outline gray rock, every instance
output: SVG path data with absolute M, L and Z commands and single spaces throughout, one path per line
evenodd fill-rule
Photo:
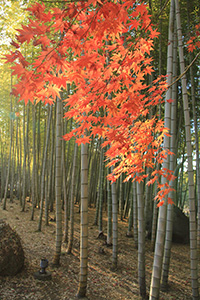
M 189 242 L 189 218 L 176 206 L 174 206 L 173 215 L 173 234 L 172 238 L 173 242 L 185 244 L 188 244 Z
M 24 265 L 24 252 L 22 247 L 20 238 L 18 234 L 4 221 L 0 219 L 0 275 L 2 276 L 15 275 L 19 272 L 20 272 Z
M 176 206 L 174 206 L 173 209 L 173 227 L 172 240 L 174 243 L 187 244 L 189 243 L 189 218 L 183 213 L 181 209 Z M 151 239 L 151 229 L 152 225 L 149 221 L 146 225 L 146 237 L 149 239 Z

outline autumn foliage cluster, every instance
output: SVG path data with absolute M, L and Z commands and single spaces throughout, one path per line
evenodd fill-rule
M 151 22 L 147 7 L 144 3 L 133 1 L 88 0 L 76 2 L 62 1 L 62 8 L 50 7 L 37 3 L 28 8 L 30 15 L 28 23 L 18 30 L 18 34 L 12 44 L 16 49 L 6 56 L 7 61 L 12 63 L 13 74 L 17 75 L 18 81 L 13 90 L 13 94 L 21 101 L 36 103 L 40 101 L 51 104 L 59 97 L 67 95 L 64 100 L 67 107 L 65 117 L 74 119 L 74 129 L 63 137 L 68 140 L 75 136 L 78 143 L 89 143 L 93 137 L 102 137 L 104 141 L 103 145 L 106 149 L 108 165 L 114 167 L 110 180 L 116 180 L 122 172 L 127 174 L 127 180 L 134 178 L 144 180 L 146 167 L 154 169 L 150 183 L 154 182 L 161 175 L 167 176 L 170 180 L 172 176 L 168 170 L 156 170 L 155 165 L 161 163 L 166 156 L 168 150 L 161 148 L 164 136 L 167 132 L 158 116 L 156 107 L 163 101 L 163 94 L 167 88 L 164 78 L 158 78 L 153 81 L 153 71 L 151 53 L 153 49 L 153 41 L 158 35 Z M 21 45 L 26 43 L 32 45 L 36 54 L 31 57 L 25 57 L 21 50 Z M 66 94 L 67 84 L 71 86 L 70 93 Z M 160 200 L 164 193 L 160 193 Z
M 192 35 L 187 42 L 188 51 L 192 52 L 196 49 L 199 49 L 200 47 L 200 23 L 196 25 L 192 33 Z

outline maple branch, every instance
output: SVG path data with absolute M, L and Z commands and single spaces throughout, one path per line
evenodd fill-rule
M 157 19 L 161 16 L 169 1 L 170 0 L 166 0 L 166 1 L 158 14 L 158 16 L 157 14 L 155 18 Z
M 59 40 L 57 44 L 47 53 L 39 66 L 35 69 L 34 74 L 40 66 L 44 63 L 47 57 L 48 56 L 55 50 L 58 48 L 63 41 L 63 39 Z M 73 21 L 72 19 L 70 26 L 66 29 L 68 30 L 63 33 L 65 33 L 70 29 L 77 19 L 77 18 L 85 8 L 82 8 L 75 17 Z M 58 1 L 60 0 L 56 1 L 55 2 L 63 2 L 61 3 L 68 2 L 76 2 L 77 0 L 68 0 L 64 1 L 66 0 L 61 1 L 63 0 Z M 96 13 L 93 17 L 90 23 L 90 25 L 91 25 L 93 21 L 100 9 L 100 7 L 96 12 Z M 85 31 L 81 38 L 83 38 L 85 34 L 89 31 L 90 27 L 89 27 L 86 32 Z M 80 1 L 87 2 L 87 0 L 79 0 Z M 53 2 L 55 1 L 42 1 L 45 2 Z M 89 7 L 88 5 L 87 7 Z
M 197 59 L 200 54 L 200 52 L 198 53 L 197 54 L 191 63 L 187 66 L 182 74 L 180 74 L 178 78 L 167 87 L 168 89 L 178 81 L 180 80 L 178 79 L 181 79 L 187 72 Z
M 59 40 L 57 44 L 46 54 L 40 65 L 39 65 L 35 68 L 34 73 L 36 73 L 37 69 L 43 64 L 48 56 L 55 50 L 59 47 L 63 40 L 61 40 L 63 39 Z M 70 26 L 66 29 L 68 30 L 63 33 L 65 33 L 70 29 L 71 29 L 72 26 L 75 22 L 77 18 L 84 8 L 80 10 L 74 19 L 73 21 L 72 19 Z M 67 1 L 63 1 L 61 2 L 65 2 Z

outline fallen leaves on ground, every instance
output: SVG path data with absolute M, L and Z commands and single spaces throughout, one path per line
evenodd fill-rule
M 47 258 L 51 264 L 54 253 L 55 245 L 55 222 L 50 222 L 49 226 L 42 225 L 42 231 L 37 233 L 37 229 L 39 214 L 39 210 L 35 209 L 35 220 L 30 222 L 31 208 L 27 202 L 26 212 L 21 212 L 18 200 L 13 203 L 8 203 L 6 212 L 0 208 L 0 219 L 4 219 L 20 235 L 25 253 L 25 266 L 22 272 L 13 277 L 0 277 L 0 300 L 22 300 L 26 299 L 41 300 L 74 300 L 78 289 L 79 267 L 79 247 L 80 217 L 77 206 L 75 206 L 75 220 L 74 243 L 72 254 L 66 254 L 66 248 L 63 244 L 61 259 L 61 266 L 57 268 L 48 267 L 48 271 L 52 271 L 52 279 L 48 281 L 41 281 L 33 278 L 33 273 L 39 271 L 39 266 L 41 258 Z M 137 251 L 134 247 L 134 243 L 133 238 L 126 238 L 127 226 L 127 222 L 119 221 L 118 248 L 119 253 L 118 258 L 118 267 L 117 271 L 111 271 L 112 255 L 112 248 L 106 246 L 104 241 L 98 238 L 98 227 L 93 225 L 94 221 L 95 211 L 92 207 L 89 211 L 89 245 L 88 278 L 87 297 L 91 300 L 139 300 L 139 293 L 137 273 Z M 169 279 L 169 290 L 166 292 L 160 292 L 160 300 L 187 300 L 191 299 L 189 249 L 189 245 L 172 244 L 171 265 Z M 150 284 L 153 259 L 153 253 L 150 246 L 150 241 L 146 240 L 146 270 L 147 292 L 148 292 Z M 103 224 L 105 229 L 104 234 L 106 234 L 106 211 L 103 211 L 104 217 Z M 99 251 L 100 247 L 104 251 Z

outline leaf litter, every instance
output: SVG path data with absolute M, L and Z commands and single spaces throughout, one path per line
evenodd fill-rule
M 66 254 L 66 245 L 63 244 L 61 258 L 59 268 L 53 268 L 49 264 L 48 271 L 52 272 L 52 279 L 48 281 L 41 281 L 33 278 L 33 273 L 39 271 L 40 259 L 47 258 L 50 264 L 53 258 L 55 249 L 55 222 L 50 222 L 49 226 L 45 226 L 43 220 L 42 232 L 37 232 L 37 228 L 39 215 L 39 210 L 35 209 L 35 220 L 30 222 L 30 208 L 27 203 L 26 212 L 21 212 L 19 204 L 16 199 L 12 204 L 8 204 L 6 212 L 0 208 L 0 219 L 4 219 L 20 236 L 25 254 L 25 267 L 20 273 L 12 277 L 4 277 L 0 276 L 0 300 L 23 300 L 27 299 L 32 300 L 74 300 L 78 289 L 79 271 L 79 250 L 80 218 L 78 206 L 75 206 L 74 243 L 72 254 Z M 112 247 L 106 247 L 105 242 L 98 238 L 98 227 L 93 225 L 94 221 L 95 209 L 89 208 L 89 244 L 87 299 L 94 300 L 140 300 L 137 273 L 137 251 L 134 247 L 134 243 L 133 238 L 126 238 L 127 226 L 127 222 L 119 221 L 118 248 L 118 269 L 115 271 L 111 271 L 112 259 Z M 171 299 L 182 300 L 187 300 L 191 299 L 190 271 L 189 245 L 172 244 L 171 264 L 169 278 L 169 288 L 167 292 L 160 292 L 160 300 L 167 300 Z M 147 294 L 149 291 L 153 260 L 153 253 L 151 250 L 150 240 L 146 240 L 146 272 Z M 103 219 L 104 233 L 106 236 L 106 211 L 103 211 L 104 218 Z

